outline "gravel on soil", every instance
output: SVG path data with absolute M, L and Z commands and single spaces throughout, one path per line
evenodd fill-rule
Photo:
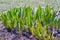
M 12 33 L 8 32 L 7 31 L 4 26 L 3 27 L 1 20 L 0 23 L 0 40 L 38 40 L 36 38 L 32 36 L 32 38 L 29 38 L 19 33 L 17 35 Z

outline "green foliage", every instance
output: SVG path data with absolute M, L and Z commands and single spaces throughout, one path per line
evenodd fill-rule
M 3 12 L 1 16 L 2 23 L 6 26 L 7 25 L 6 20 L 7 22 L 7 17 Z
M 15 7 L 17 8 L 10 9 L 5 13 L 6 12 L 2 12 L 1 19 L 2 23 L 4 24 L 6 28 L 10 27 L 12 30 L 15 26 L 17 29 L 17 30 L 21 31 L 22 33 L 24 29 L 24 25 L 28 26 L 25 28 L 28 28 L 29 31 L 31 31 L 31 33 L 41 40 L 43 39 L 46 40 L 51 40 L 50 37 L 51 39 L 52 35 L 50 35 L 50 32 L 49 34 L 47 29 L 49 26 L 53 28 L 54 27 L 58 27 L 59 23 L 60 25 L 60 20 L 59 22 L 60 19 L 56 19 L 55 20 L 56 15 L 55 11 L 52 9 L 51 9 L 49 5 L 45 5 L 47 6 L 44 8 L 43 8 L 39 5 L 37 9 L 36 10 L 35 12 L 31 7 L 26 7 L 26 5 L 23 7 L 19 7 L 21 8 Z M 46 37 L 47 35 L 47 39 Z M 41 24 L 41 22 L 42 22 L 42 23 Z
M 19 31 L 21 31 L 21 33 L 24 29 L 24 23 L 22 19 L 20 17 L 19 22 Z

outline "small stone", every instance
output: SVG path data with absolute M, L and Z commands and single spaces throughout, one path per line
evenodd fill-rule
M 32 34 L 29 38 L 31 38 L 29 39 L 33 38 L 33 36 Z

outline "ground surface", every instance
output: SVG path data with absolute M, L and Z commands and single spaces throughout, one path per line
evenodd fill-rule
M 25 5 L 25 3 L 28 7 L 30 5 L 32 7 L 37 7 L 38 4 L 40 4 L 44 7 L 46 4 L 47 3 L 54 7 L 55 8 L 57 8 L 60 3 L 60 0 L 0 0 L 0 12 L 4 10 L 6 10 L 13 7 L 20 6 L 18 7 Z
M 7 31 L 3 25 L 1 21 L 0 22 L 0 40 L 39 40 L 37 39 L 33 36 L 31 36 L 33 35 L 29 36 L 29 38 L 26 36 L 22 34 L 21 35 L 18 31 L 17 34 L 11 33 L 12 32 L 7 32 Z M 28 32 L 27 34 L 29 35 Z

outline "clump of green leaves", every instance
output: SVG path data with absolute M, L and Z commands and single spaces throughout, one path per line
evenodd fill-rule
M 11 28 L 12 29 L 16 27 L 16 29 L 20 31 L 21 32 L 23 32 L 24 28 L 24 25 L 26 25 L 26 29 L 27 27 L 28 31 L 31 31 L 31 33 L 41 40 L 43 39 L 46 40 L 52 40 L 52 38 L 53 38 L 51 34 L 47 29 L 49 27 L 53 27 L 51 28 L 56 27 L 57 27 L 60 22 L 59 20 L 60 20 L 60 19 L 56 19 L 55 20 L 56 14 L 54 10 L 50 8 L 51 7 L 47 5 L 45 6 L 47 7 L 43 8 L 39 5 L 36 10 L 35 12 L 31 7 L 26 7 L 26 6 L 18 8 L 18 7 L 11 9 L 10 9 L 6 12 L 2 12 L 1 19 L 2 22 L 6 28 Z M 34 11 L 34 12 L 33 13 L 33 11 Z

